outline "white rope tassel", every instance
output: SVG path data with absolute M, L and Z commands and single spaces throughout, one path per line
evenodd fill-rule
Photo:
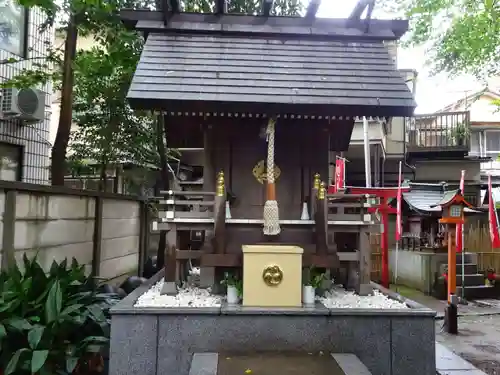
M 263 232 L 266 235 L 278 235 L 281 231 L 279 223 L 279 210 L 277 200 L 267 200 L 265 201 L 263 219 L 264 223 Z M 267 184 L 274 184 L 274 151 L 275 129 L 275 120 L 271 118 L 269 120 L 266 132 L 268 145 L 267 164 Z

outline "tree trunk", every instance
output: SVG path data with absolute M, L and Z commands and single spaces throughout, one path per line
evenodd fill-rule
M 66 171 L 66 152 L 69 140 L 72 122 L 72 101 L 73 95 L 74 73 L 73 65 L 75 60 L 78 31 L 75 17 L 73 14 L 68 21 L 67 32 L 65 43 L 65 47 L 61 95 L 60 116 L 56 137 L 51 156 L 51 175 L 52 185 L 64 185 L 64 178 Z
M 168 166 L 167 149 L 165 145 L 166 141 L 166 126 L 163 113 L 161 111 L 157 119 L 157 133 L 156 131 L 157 139 L 157 149 L 159 156 L 160 160 L 161 178 L 161 186 L 160 190 L 170 190 L 169 175 Z M 158 245 L 157 256 L 157 270 L 163 268 L 165 263 L 165 255 L 167 243 L 166 239 L 167 231 L 160 231 L 160 236 Z
M 107 168 L 108 164 L 106 161 L 102 161 L 100 167 L 100 171 L 99 188 L 98 186 L 99 191 L 104 192 L 108 191 L 107 190 Z

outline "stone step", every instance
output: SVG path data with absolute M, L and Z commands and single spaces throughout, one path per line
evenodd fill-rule
M 477 264 L 477 254 L 473 253 L 467 253 L 463 254 L 465 264 Z M 462 264 L 462 255 L 461 253 L 457 253 L 456 260 L 456 264 Z
M 464 266 L 464 270 L 466 275 L 474 275 L 479 274 L 477 264 L 473 263 L 465 263 Z M 443 274 L 447 268 L 447 263 L 442 263 L 444 264 L 440 264 L 439 271 L 439 275 Z M 462 274 L 462 264 L 457 264 L 456 267 L 456 274 Z
M 476 299 L 491 298 L 495 297 L 496 291 L 494 287 L 489 285 L 479 285 L 475 286 L 465 286 L 464 295 L 466 299 Z M 462 287 L 457 287 L 457 295 L 462 297 Z
M 290 373 L 312 373 L 316 375 L 372 375 L 368 369 L 359 359 L 356 355 L 349 353 L 345 353 L 319 354 L 307 353 L 290 356 L 282 353 L 259 353 L 237 354 L 233 355 L 226 353 L 194 353 L 192 357 L 189 375 L 231 375 L 244 373 L 250 369 L 257 374 L 266 375 L 273 375 L 277 373 L 275 369 L 279 368 L 278 373 L 286 375 L 288 365 Z
M 464 273 L 469 275 L 478 273 L 478 268 L 477 264 L 471 263 L 465 263 L 464 266 Z M 456 269 L 457 274 L 462 274 L 462 264 L 457 264 Z
M 465 274 L 463 279 L 465 287 L 466 286 L 475 286 L 484 285 L 485 281 L 484 280 L 484 275 L 480 274 Z M 458 286 L 462 286 L 462 276 L 461 274 L 457 274 L 457 281 L 456 285 Z

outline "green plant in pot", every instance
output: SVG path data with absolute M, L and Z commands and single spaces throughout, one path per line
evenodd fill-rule
M 241 279 L 236 275 L 229 272 L 225 272 L 224 277 L 220 284 L 227 286 L 227 304 L 238 304 L 240 299 L 242 298 L 243 288 L 243 283 Z
M 325 273 L 313 267 L 311 267 L 304 270 L 303 275 L 303 303 L 306 305 L 314 305 L 315 301 L 316 290 L 322 285 L 323 280 L 325 280 Z
M 467 141 L 467 139 L 470 133 L 469 129 L 465 124 L 461 123 L 458 123 L 450 132 L 450 137 L 449 137 L 454 145 L 461 146 L 465 145 Z
M 109 308 L 119 300 L 117 296 L 110 294 L 98 294 L 92 278 L 85 275 L 85 266 L 78 264 L 74 259 L 70 266 L 65 259 L 60 263 L 53 262 L 49 272 L 45 273 L 36 260 L 31 260 L 24 256 L 22 270 L 15 266 L 0 274 L 0 368 L 4 375 L 12 375 L 37 374 L 42 375 L 63 374 L 76 374 L 87 375 L 102 372 L 103 366 L 103 356 L 108 346 L 110 323 Z

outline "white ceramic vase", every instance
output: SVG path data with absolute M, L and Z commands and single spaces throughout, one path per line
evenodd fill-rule
M 315 303 L 315 290 L 313 286 L 308 285 L 304 285 L 303 288 L 303 297 L 302 297 L 304 305 L 314 305 Z
M 237 288 L 234 286 L 227 286 L 227 303 L 230 305 L 234 305 L 239 303 L 239 299 L 238 292 Z

